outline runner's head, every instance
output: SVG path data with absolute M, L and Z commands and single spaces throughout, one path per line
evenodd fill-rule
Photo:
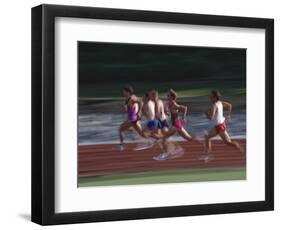
M 214 103 L 220 100 L 221 95 L 219 91 L 217 90 L 212 90 L 210 95 L 210 99 L 212 103 Z
M 159 97 L 158 91 L 154 89 L 152 91 L 151 89 L 150 96 L 151 100 L 155 102 L 158 101 Z
M 172 89 L 170 89 L 169 94 L 168 92 L 167 98 L 169 101 L 173 101 L 176 100 L 177 96 L 177 93 Z
M 148 102 L 149 98 L 149 93 L 148 92 L 144 94 L 143 99 L 142 99 L 144 104 Z
M 123 96 L 126 97 L 130 97 L 134 92 L 133 87 L 130 85 L 126 85 L 123 89 Z

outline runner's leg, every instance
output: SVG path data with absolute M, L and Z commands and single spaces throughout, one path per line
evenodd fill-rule
M 191 135 L 183 128 L 179 129 L 177 131 L 179 135 L 185 139 L 190 141 L 191 140 L 193 139 Z
M 177 129 L 175 127 L 171 127 L 171 128 L 166 130 L 164 134 L 164 139 L 166 139 L 173 135 L 177 132 Z
M 140 136 L 146 138 L 147 137 L 144 131 L 144 130 L 141 125 L 140 121 L 139 121 L 135 123 L 134 124 L 134 128 Z
M 164 135 L 163 140 L 163 146 L 166 153 L 168 150 L 168 144 L 167 140 L 170 136 L 174 135 L 177 131 L 178 130 L 174 127 L 170 127 L 172 128 L 167 129 L 163 135 Z
M 238 142 L 234 141 L 232 141 L 227 131 L 225 130 L 220 132 L 219 133 L 220 136 L 226 144 L 235 148 L 241 152 L 243 152 L 243 150 L 239 144 Z
M 132 127 L 132 123 L 130 121 L 126 121 L 124 122 L 120 125 L 119 130 L 120 144 L 122 145 L 124 142 L 124 132 L 131 127 Z
M 216 131 L 215 127 L 211 129 L 205 137 L 205 153 L 208 154 L 212 151 L 212 147 L 210 138 L 211 138 L 217 135 L 217 131 Z
M 161 135 L 161 130 L 159 129 L 154 129 L 151 134 L 152 137 L 158 140 L 159 139 L 163 137 L 162 133 Z

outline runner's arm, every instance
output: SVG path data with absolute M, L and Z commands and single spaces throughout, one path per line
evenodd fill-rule
M 139 107 L 137 114 L 138 118 L 141 118 L 142 112 L 143 103 L 139 99 L 136 95 L 132 95 L 131 98 L 132 101 L 138 104 L 138 109 Z
M 174 108 L 179 110 L 179 111 L 183 112 L 182 115 L 182 119 L 185 120 L 187 113 L 187 106 L 183 105 L 180 105 L 176 103 L 174 103 Z
M 169 105 L 168 107 L 167 103 L 164 103 L 164 113 L 168 116 L 170 116 Z
M 217 108 L 215 104 L 214 103 L 211 109 L 210 113 L 206 113 L 208 119 L 210 120 L 214 120 L 215 118 L 216 110 Z
M 138 118 L 140 119 L 142 114 L 143 108 L 143 104 L 139 99 L 136 103 L 138 104 L 138 107 L 139 109 L 137 113 Z
M 122 112 L 126 113 L 127 111 L 127 105 L 125 103 L 122 107 Z
M 232 106 L 232 104 L 224 101 L 222 101 L 223 107 L 225 107 L 227 111 L 226 118 L 227 121 L 230 120 L 231 116 Z

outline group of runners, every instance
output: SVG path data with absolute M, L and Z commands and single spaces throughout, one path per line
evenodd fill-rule
M 177 153 L 169 150 L 169 137 L 177 134 L 187 141 L 198 141 L 202 143 L 202 138 L 197 137 L 186 130 L 184 126 L 185 120 L 187 115 L 188 107 L 177 103 L 177 93 L 171 88 L 167 94 L 166 100 L 164 103 L 159 97 L 158 90 L 151 90 L 143 95 L 142 99 L 138 98 L 134 93 L 133 87 L 128 85 L 123 88 L 123 95 L 125 99 L 125 103 L 123 107 L 124 112 L 127 113 L 127 118 L 120 126 L 119 130 L 120 142 L 119 149 L 120 151 L 124 150 L 124 132 L 130 129 L 134 130 L 139 136 L 150 141 L 144 148 L 148 148 L 158 144 L 162 150 L 160 154 L 154 157 L 155 160 L 167 160 L 183 154 L 182 151 Z M 212 147 L 211 144 L 211 138 L 219 135 L 226 144 L 232 146 L 242 152 L 243 151 L 238 142 L 231 140 L 226 128 L 226 124 L 230 119 L 232 107 L 230 103 L 220 100 L 221 94 L 216 90 L 212 90 L 210 94 L 211 109 L 206 114 L 208 119 L 214 122 L 214 127 L 205 134 L 203 142 L 205 147 L 204 154 L 199 158 L 206 160 L 211 156 Z M 142 123 L 141 118 L 144 117 L 146 121 L 144 125 Z M 224 117 L 223 110 L 226 107 L 226 118 Z

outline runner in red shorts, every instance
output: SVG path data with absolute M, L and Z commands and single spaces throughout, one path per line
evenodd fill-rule
M 182 148 L 176 148 L 180 151 L 173 151 L 172 154 L 169 150 L 169 145 L 168 138 L 174 134 L 178 134 L 183 138 L 188 141 L 194 140 L 194 137 L 185 129 L 183 124 L 186 118 L 187 112 L 187 106 L 183 105 L 179 105 L 176 101 L 177 97 L 177 93 L 172 89 L 171 88 L 167 96 L 167 102 L 169 113 L 171 117 L 171 119 L 172 127 L 170 127 L 163 133 L 163 137 L 162 141 L 163 145 L 164 153 L 161 153 L 152 159 L 159 160 L 173 159 L 177 154 L 177 158 L 178 157 L 184 154 L 184 152 Z M 179 114 L 179 113 L 182 113 L 182 119 Z
M 213 128 L 209 131 L 205 137 L 206 146 L 205 153 L 205 157 L 208 157 L 212 150 L 211 145 L 211 138 L 217 136 L 218 134 L 227 145 L 232 146 L 237 149 L 241 152 L 243 152 L 243 151 L 238 142 L 234 141 L 232 141 L 227 131 L 226 123 L 230 120 L 231 114 L 232 106 L 230 103 L 223 101 L 220 100 L 221 95 L 219 91 L 215 90 L 211 91 L 210 99 L 212 106 L 210 113 L 206 113 L 208 119 L 209 119 L 215 123 Z M 223 115 L 223 108 L 226 108 L 227 111 L 226 115 L 226 119 Z
M 190 141 L 191 140 L 193 139 L 192 135 L 184 128 L 183 123 L 185 122 L 187 111 L 187 106 L 184 105 L 180 105 L 176 103 L 177 96 L 176 92 L 172 89 L 171 88 L 167 96 L 168 103 L 168 107 L 171 117 L 172 127 L 165 133 L 164 137 L 165 139 L 177 133 L 186 140 Z M 179 113 L 182 112 L 182 118 L 180 118 Z

